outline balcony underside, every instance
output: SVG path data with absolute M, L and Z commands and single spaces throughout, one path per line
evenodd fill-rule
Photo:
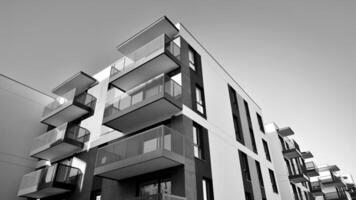
M 284 150 L 283 153 L 284 157 L 288 159 L 297 158 L 297 157 L 301 157 L 301 154 L 297 149 L 293 148 L 294 149 Z
M 307 170 L 306 172 L 307 176 L 312 177 L 319 176 L 319 175 L 318 171 L 314 169 L 315 170 Z
M 49 188 L 45 188 L 38 191 L 28 193 L 24 192 L 23 194 L 19 194 L 20 197 L 25 197 L 30 198 L 39 199 L 43 198 L 57 195 L 69 192 L 72 190 L 70 189 L 66 189 L 54 187 L 47 187 Z
M 168 99 L 171 97 L 162 94 L 145 100 L 130 107 L 126 109 L 105 117 L 103 121 L 103 124 L 109 127 L 122 132 L 127 133 L 134 131 L 163 120 L 177 113 L 181 110 L 181 106 Z
M 163 17 L 158 20 L 149 26 L 126 41 L 121 44 L 117 46 L 117 50 L 124 55 L 127 55 L 131 53 L 140 47 L 159 36 L 165 33 L 168 37 L 172 37 L 180 31 L 175 27 L 175 26 L 168 18 L 164 17 Z
M 94 174 L 99 176 L 104 177 L 111 179 L 120 180 L 152 172 L 161 170 L 175 166 L 184 165 L 184 157 L 178 154 L 162 149 L 154 151 L 135 157 L 130 158 L 113 163 L 95 168 Z
M 294 131 L 289 127 L 284 128 L 278 129 L 278 133 L 281 137 L 285 137 L 289 136 L 294 135 Z
M 42 118 L 41 122 L 56 127 L 65 123 L 68 122 L 72 121 L 90 113 L 90 108 L 88 108 L 84 106 L 78 105 L 72 103 L 65 106 L 63 106 L 53 111 L 46 116 Z
M 291 182 L 296 183 L 300 183 L 304 182 L 309 181 L 309 178 L 304 174 L 300 174 L 296 175 L 290 175 L 289 178 Z
M 83 144 L 79 142 L 67 139 L 63 140 L 57 142 L 53 144 L 49 144 L 35 150 L 30 153 L 31 156 L 34 157 L 41 159 L 52 161 L 58 160 L 58 159 L 68 155 L 70 155 L 79 151 L 83 148 Z
M 316 191 L 312 191 L 313 196 L 323 196 L 324 192 L 323 194 L 322 190 L 314 190 Z
M 135 63 L 127 69 L 116 74 L 110 77 L 110 84 L 119 89 L 123 91 L 127 91 L 132 88 L 151 79 L 160 74 L 169 72 L 179 67 L 178 62 L 169 52 L 165 52 L 165 53 L 163 49 L 158 52 L 151 55 Z
M 97 83 L 96 79 L 95 79 L 89 75 L 83 72 L 79 72 L 58 86 L 54 89 L 52 90 L 52 94 L 53 93 L 60 96 L 66 93 L 75 88 L 77 88 L 77 93 L 81 93 L 82 92 L 88 88 L 92 87 L 95 83 Z

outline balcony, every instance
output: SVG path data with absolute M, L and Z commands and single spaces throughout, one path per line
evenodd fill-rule
M 300 151 L 299 145 L 293 140 L 287 139 L 286 142 L 287 148 L 284 148 L 282 152 L 285 158 L 289 159 L 298 158 L 296 157 L 301 157 L 302 155 Z
M 69 155 L 81 151 L 84 146 L 84 143 L 88 141 L 90 132 L 86 129 L 74 124 L 68 124 L 66 123 L 62 125 L 35 138 L 31 151 L 30 155 L 37 158 L 51 161 L 52 162 L 66 155 Z
M 23 197 L 38 199 L 49 197 L 73 191 L 76 187 L 78 180 L 78 178 L 81 173 L 79 169 L 66 165 L 60 164 L 56 164 L 46 168 L 35 171 L 30 173 L 23 176 L 18 193 L 18 196 Z
M 110 76 L 110 84 L 115 87 L 123 91 L 127 91 L 134 87 L 147 81 L 158 75 L 163 73 L 167 73 L 179 67 L 180 52 L 180 48 L 175 41 L 170 40 L 166 35 L 161 35 L 149 42 L 123 58 L 112 66 Z
M 311 191 L 309 191 L 313 194 L 314 198 L 316 196 L 323 196 L 324 193 L 322 191 L 321 185 L 319 181 L 315 181 L 317 182 L 311 182 Z
M 296 183 L 300 183 L 309 181 L 309 177 L 304 173 L 303 172 L 299 172 L 299 173 L 289 175 L 289 178 L 290 182 Z
M 98 149 L 94 174 L 99 176 L 117 180 L 119 180 L 144 174 L 184 164 L 184 142 L 183 135 L 165 126 L 160 126 L 118 141 Z
M 306 165 L 305 172 L 308 175 L 306 176 L 312 177 L 319 176 L 319 173 L 317 168 L 314 162 L 312 161 L 308 161 L 310 162 L 306 162 L 305 165 Z
M 324 194 L 324 199 L 327 200 L 339 200 L 343 198 L 340 198 L 339 194 L 336 190 L 335 192 L 328 192 Z
M 57 94 L 55 95 L 61 96 L 65 94 L 73 89 L 76 89 L 76 93 L 78 94 L 83 92 L 89 88 L 94 86 L 97 82 L 96 79 L 87 74 L 83 72 L 79 72 L 70 78 L 65 81 L 61 84 L 52 90 L 52 93 Z
M 286 128 L 281 128 L 277 130 L 278 134 L 282 137 L 286 137 L 289 136 L 294 135 L 294 131 L 289 127 L 284 127 Z
M 163 74 L 135 88 L 124 95 L 119 96 L 119 100 L 111 100 L 116 102 L 105 108 L 103 123 L 105 125 L 116 130 L 126 133 L 134 131 L 166 119 L 181 111 L 182 106 L 181 95 L 181 86 L 167 76 L 162 75 Z M 111 89 L 115 91 L 115 88 Z
M 128 198 L 124 200 L 186 200 L 186 198 L 185 197 L 175 196 L 177 195 L 165 194 L 160 193 L 158 194 L 149 195 L 145 196 L 141 196 L 132 198 Z
M 309 159 L 314 157 L 312 153 L 309 151 L 304 151 L 306 152 L 302 152 L 302 155 L 303 159 Z
M 75 88 L 58 98 L 53 102 L 46 106 L 44 110 L 41 122 L 56 127 L 65 123 L 70 122 L 77 119 L 83 119 L 88 117 L 92 115 L 95 107 L 96 101 L 95 97 L 85 92 L 77 95 L 77 91 Z
M 333 174 L 328 174 L 330 175 L 320 176 L 319 179 L 323 185 L 328 186 L 332 185 L 336 187 L 344 187 L 346 186 L 341 177 L 337 176 L 336 176 Z

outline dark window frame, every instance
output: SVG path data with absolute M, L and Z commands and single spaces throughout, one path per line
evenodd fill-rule
M 202 87 L 198 85 L 195 85 L 195 108 L 198 113 L 205 116 L 206 114 L 206 106 L 205 102 L 204 91 Z M 198 101 L 198 94 L 197 90 L 198 91 L 200 92 L 200 96 L 201 102 Z M 202 113 L 199 109 L 199 107 L 200 105 L 202 109 Z
M 259 126 L 261 132 L 265 134 L 265 132 L 262 116 L 258 113 L 256 111 L 256 114 Z
M 269 168 L 269 172 L 271 184 L 273 191 L 273 192 L 278 194 L 278 188 L 274 172 L 270 169 Z
M 272 162 L 270 153 L 267 141 L 263 139 L 262 140 L 264 149 L 266 158 L 268 161 Z
M 194 122 L 193 123 L 193 141 L 193 148 L 194 157 L 201 160 L 205 160 L 204 147 L 204 141 L 203 137 L 204 131 L 202 126 Z M 196 147 L 198 150 L 198 158 L 195 151 L 195 150 Z M 194 138 L 196 138 L 197 142 L 196 144 Z M 196 134 L 196 136 L 194 136 L 194 134 Z M 195 129 L 195 132 L 194 131 Z

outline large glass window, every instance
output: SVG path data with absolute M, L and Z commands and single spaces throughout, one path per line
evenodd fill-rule
M 242 131 L 242 127 L 241 125 L 239 109 L 237 95 L 235 90 L 229 85 L 228 84 L 228 88 L 230 97 L 232 113 L 233 117 L 233 121 L 234 125 L 235 133 L 236 140 L 243 144 L 244 144 L 244 140 Z
M 271 158 L 269 150 L 268 143 L 264 140 L 262 139 L 263 144 L 266 157 L 267 160 L 270 161 L 271 161 Z
M 263 121 L 261 115 L 258 113 L 256 113 L 257 118 L 259 125 L 260 131 L 264 133 L 265 133 L 265 131 Z
M 203 135 L 202 127 L 195 123 L 193 125 L 193 137 L 194 155 L 195 157 L 200 159 L 204 159 L 203 148 L 203 138 L 202 133 Z
M 242 173 L 243 175 L 246 180 L 251 181 L 250 171 L 248 162 L 247 155 L 244 153 L 240 151 L 239 150 L 240 157 L 241 167 Z
M 213 200 L 214 198 L 213 199 L 213 194 L 212 183 L 210 179 L 203 178 L 202 181 L 202 189 L 203 195 L 202 193 L 203 200 Z
M 256 162 L 256 168 L 260 184 L 260 186 L 264 186 L 264 184 L 261 168 L 260 163 L 258 161 L 254 161 Z
M 189 48 L 188 52 L 189 66 L 192 70 L 196 71 L 196 64 L 195 57 L 195 53 L 193 49 Z
M 269 169 L 269 173 L 272 186 L 273 192 L 278 193 L 278 189 L 274 173 L 271 169 Z
M 251 118 L 249 108 L 248 102 L 245 99 L 244 101 L 244 105 L 246 113 L 246 117 L 248 121 L 248 124 L 249 130 L 252 146 L 254 152 L 257 153 L 257 147 L 255 139 L 254 134 Z
M 141 196 L 142 197 L 155 195 L 159 193 L 162 194 L 171 194 L 172 184 L 171 180 L 165 179 L 167 180 L 161 179 L 160 180 L 156 180 L 139 184 L 139 196 Z
M 200 112 L 201 114 L 205 114 L 205 106 L 203 94 L 203 90 L 198 86 L 196 86 L 196 91 L 195 89 L 196 97 L 196 107 L 199 113 Z

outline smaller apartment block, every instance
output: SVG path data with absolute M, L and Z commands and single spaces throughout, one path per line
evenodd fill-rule
M 43 114 L 38 121 L 47 126 L 46 130 L 33 137 L 29 149 L 29 156 L 37 160 L 37 166 L 22 177 L 17 196 L 30 199 L 79 200 L 211 200 L 237 199 L 254 200 L 311 200 L 316 196 L 310 182 L 313 177 L 318 177 L 320 169 L 310 160 L 312 153 L 301 151 L 298 144 L 288 137 L 295 133 L 289 128 L 279 128 L 275 125 L 264 126 L 262 110 L 255 102 L 182 24 L 174 24 L 166 17 L 162 17 L 117 46 L 117 50 L 124 56 L 93 76 L 80 72 L 62 83 L 52 91 L 56 97 L 54 101 L 43 108 Z M 350 185 L 342 190 L 351 194 L 354 188 Z

